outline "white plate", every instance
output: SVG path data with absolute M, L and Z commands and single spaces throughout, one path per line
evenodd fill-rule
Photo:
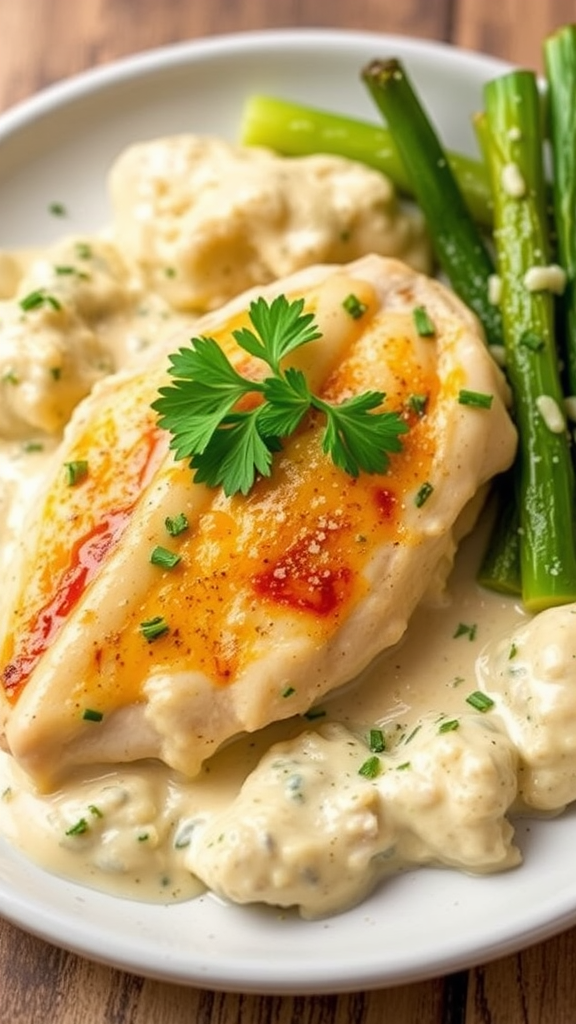
M 474 878 L 448 871 L 420 870 L 392 879 L 359 908 L 326 921 L 310 923 L 270 910 L 228 907 L 209 896 L 179 906 L 159 907 L 114 899 L 52 877 L 27 863 L 0 841 L 0 912 L 18 925 L 59 945 L 113 965 L 163 979 L 213 988 L 265 993 L 333 992 L 396 984 L 447 972 L 511 952 L 576 922 L 576 874 L 573 867 L 576 815 L 570 812 L 557 820 L 520 827 L 519 838 L 526 861 L 520 870 L 494 877 Z M 359 80 L 359 69 L 372 57 L 396 54 L 405 60 L 450 146 L 470 149 L 474 144 L 468 116 L 479 107 L 482 83 L 504 68 L 499 62 L 439 45 L 353 32 L 297 31 L 245 34 L 181 45 L 139 56 L 57 86 L 0 118 L 0 246 L 44 244 L 67 230 L 97 228 L 108 219 L 105 179 L 110 162 L 127 142 L 190 129 L 235 138 L 244 98 L 256 90 L 378 120 L 374 107 Z M 65 222 L 47 212 L 54 200 L 63 203 L 69 213 Z

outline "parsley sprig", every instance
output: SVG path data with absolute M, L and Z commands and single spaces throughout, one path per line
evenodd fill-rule
M 257 475 L 271 475 L 273 454 L 282 449 L 282 438 L 292 435 L 310 409 L 322 413 L 326 421 L 321 446 L 337 466 L 355 477 L 361 472 L 384 473 L 389 465 L 388 453 L 401 450 L 400 436 L 409 429 L 398 412 L 374 412 L 386 398 L 383 392 L 369 391 L 334 406 L 312 393 L 303 372 L 295 367 L 282 368 L 282 360 L 297 348 L 321 337 L 312 313 L 304 313 L 304 298 L 290 301 L 282 294 L 269 303 L 262 296 L 251 303 L 248 313 L 251 326 L 231 332 L 240 348 L 266 364 L 272 374 L 253 381 L 238 373 L 214 338 L 199 336 L 170 356 L 170 374 L 174 382 L 159 389 L 159 397 L 151 407 L 159 413 L 159 425 L 172 434 L 171 446 L 177 459 L 190 459 L 196 482 L 222 487 L 227 495 L 250 492 Z

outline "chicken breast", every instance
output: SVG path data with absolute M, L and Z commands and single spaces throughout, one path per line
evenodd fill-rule
M 191 776 L 216 749 L 233 736 L 306 711 L 333 688 L 352 680 L 379 652 L 398 641 L 416 604 L 450 564 L 463 516 L 486 481 L 512 463 L 516 443 L 503 376 L 489 354 L 476 319 L 444 286 L 391 259 L 371 255 L 345 266 L 317 266 L 243 296 L 197 323 L 196 334 L 214 336 L 244 375 L 257 374 L 259 365 L 236 346 L 230 332 L 246 323 L 249 300 L 258 295 L 303 296 L 323 335 L 291 356 L 326 400 L 335 401 L 372 388 L 386 393 L 385 408 L 399 410 L 409 427 L 385 474 L 353 477 L 336 468 L 321 449 L 318 423 L 311 417 L 276 455 L 271 477 L 260 479 L 245 498 L 195 483 L 188 463 L 175 461 L 150 405 L 167 378 L 167 351 L 155 352 L 147 364 L 102 381 L 74 413 L 43 496 L 28 524 L 9 592 L 0 656 L 7 748 L 42 788 L 53 786 L 75 766 L 155 757 Z M 181 556 L 172 570 L 150 563 L 150 552 L 159 544 Z M 417 333 L 414 307 L 424 307 L 434 326 L 433 336 Z M 487 409 L 458 401 L 463 388 L 492 397 Z M 352 292 L 367 309 L 362 317 L 353 319 L 342 304 Z M 168 628 L 153 640 L 146 639 L 142 624 L 161 617 Z M 189 527 L 174 537 L 167 528 L 184 513 Z M 79 464 L 85 469 L 73 487 L 65 470 Z

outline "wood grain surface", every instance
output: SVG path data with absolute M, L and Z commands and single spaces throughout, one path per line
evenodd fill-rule
M 259 997 L 192 989 L 145 979 L 95 964 L 49 945 L 0 919 L 0 1021 L 4 1024 L 229 1024 L 570 1024 L 576 1020 L 576 928 L 516 955 L 446 978 L 380 991 L 335 996 Z M 187 0 L 0 0 L 0 111 L 51 83 L 121 56 L 176 41 L 244 30 L 301 26 L 323 26 L 366 29 L 451 42 L 470 49 L 483 51 L 540 70 L 542 37 L 563 22 L 576 21 L 576 3 L 566 0 L 419 0 Z

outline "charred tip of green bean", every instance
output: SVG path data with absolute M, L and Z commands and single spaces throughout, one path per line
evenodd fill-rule
M 367 83 L 373 83 L 384 84 L 391 79 L 404 76 L 404 69 L 399 59 L 392 57 L 387 59 L 378 58 L 374 58 L 363 67 L 361 74 L 361 78 Z

